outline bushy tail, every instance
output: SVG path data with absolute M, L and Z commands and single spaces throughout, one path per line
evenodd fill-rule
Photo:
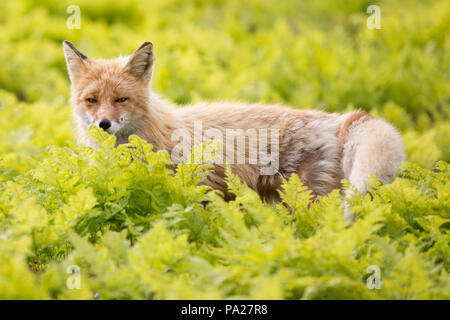
M 343 155 L 342 162 L 344 178 L 350 181 L 360 193 L 364 194 L 367 192 L 369 175 L 371 174 L 385 184 L 391 183 L 396 175 L 400 165 L 405 159 L 405 154 L 402 140 L 397 130 L 391 125 L 385 121 L 371 116 L 361 111 L 357 111 L 350 114 L 342 124 L 340 128 L 340 141 L 342 141 Z M 347 205 L 345 209 L 345 220 L 352 220 L 353 217 Z M 350 189 L 345 196 L 350 198 L 352 193 Z

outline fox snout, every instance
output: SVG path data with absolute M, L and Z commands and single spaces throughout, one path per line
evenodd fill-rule
M 105 118 L 103 118 L 99 123 L 99 127 L 104 130 L 107 131 L 111 126 L 111 121 Z
M 115 119 L 108 117 L 104 116 L 97 120 L 92 119 L 92 123 L 98 127 L 109 133 L 114 135 L 118 133 L 122 130 L 124 129 L 128 122 L 127 119 L 126 115 L 123 115 L 118 118 L 120 119 Z

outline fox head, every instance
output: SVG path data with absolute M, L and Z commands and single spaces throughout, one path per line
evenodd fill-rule
M 77 122 L 84 127 L 93 124 L 114 135 L 126 135 L 133 131 L 138 124 L 141 117 L 146 113 L 150 91 L 150 84 L 153 72 L 155 59 L 152 42 L 144 42 L 131 56 L 108 60 L 102 59 L 93 59 L 89 58 L 76 49 L 70 41 L 63 41 L 63 47 L 69 75 L 71 82 L 71 100 Z

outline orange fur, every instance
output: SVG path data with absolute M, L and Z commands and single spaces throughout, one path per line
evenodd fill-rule
M 401 141 L 393 128 L 383 121 L 360 111 L 342 115 L 312 110 L 297 110 L 281 105 L 268 105 L 225 102 L 203 103 L 183 108 L 176 108 L 153 93 L 150 87 L 155 58 L 152 43 L 144 43 L 133 55 L 112 60 L 90 59 L 83 55 L 68 42 L 63 43 L 71 81 L 72 101 L 79 139 L 81 143 L 93 145 L 86 133 L 89 123 L 97 124 L 104 117 L 113 123 L 109 132 L 116 135 L 118 143 L 126 143 L 131 134 L 138 135 L 153 145 L 156 150 L 174 151 L 179 142 L 172 136 L 181 130 L 193 141 L 195 124 L 200 121 L 202 135 L 216 128 L 220 134 L 226 134 L 230 130 L 243 130 L 236 136 L 245 140 L 245 163 L 237 163 L 231 159 L 231 170 L 266 200 L 278 199 L 278 190 L 283 178 L 287 178 L 295 172 L 315 195 L 323 195 L 340 186 L 341 178 L 367 183 L 368 173 L 375 172 L 379 178 L 389 183 L 404 157 Z M 277 145 L 267 142 L 268 150 L 278 150 L 278 171 L 270 176 L 261 174 L 262 163 L 250 163 L 250 154 L 255 151 L 249 142 L 248 132 L 254 129 L 259 140 L 261 130 L 278 131 Z M 226 199 L 232 199 L 224 180 L 225 163 L 215 163 L 215 171 L 203 182 L 223 192 Z M 239 151 L 234 141 L 224 141 L 224 151 L 234 150 L 236 155 Z M 370 160 L 371 154 L 364 154 L 367 164 L 362 160 L 356 160 L 359 149 L 374 153 Z M 383 148 L 389 156 L 383 158 L 376 154 L 378 148 Z M 87 98 L 94 98 L 97 103 L 88 103 Z M 127 98 L 125 102 L 116 102 L 121 97 Z

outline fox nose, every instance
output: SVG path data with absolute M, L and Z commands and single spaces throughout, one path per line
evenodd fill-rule
M 108 129 L 111 127 L 111 123 L 108 119 L 104 118 L 100 121 L 99 126 L 99 127 L 106 131 Z

